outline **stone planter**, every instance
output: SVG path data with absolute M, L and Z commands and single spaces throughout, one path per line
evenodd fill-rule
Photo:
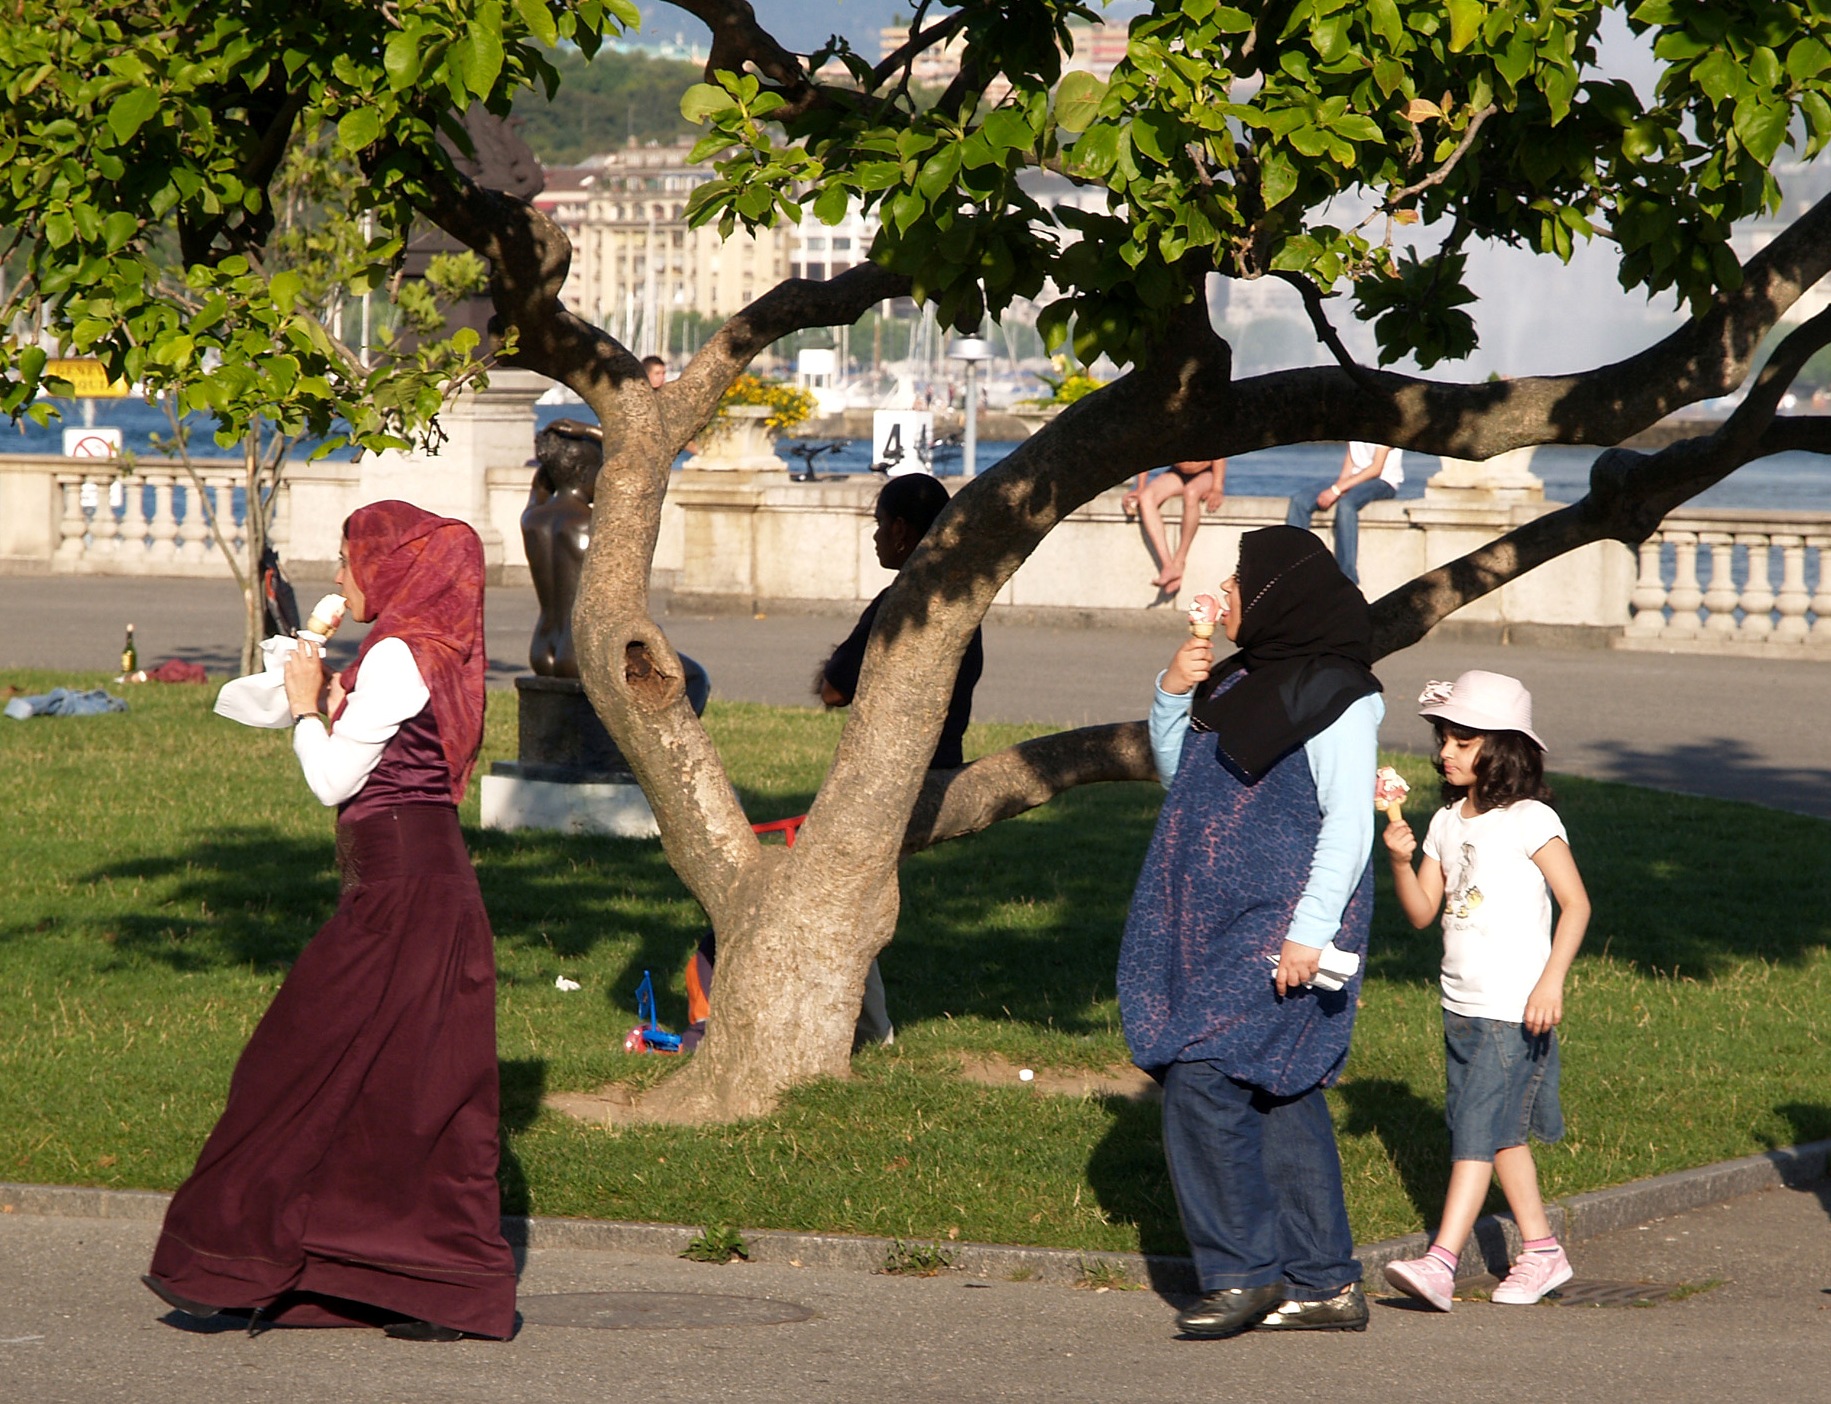
M 1004 412 L 1011 419 L 1015 420 L 1023 426 L 1026 437 L 1034 434 L 1049 424 L 1062 411 L 1060 405 L 1038 406 L 1016 405 Z
M 699 435 L 699 450 L 683 467 L 689 471 L 716 471 L 788 474 L 788 464 L 774 453 L 777 432 L 766 425 L 772 411 L 768 406 L 738 405 L 729 408 Z
M 1441 470 L 1426 482 L 1426 500 L 1433 502 L 1454 502 L 1478 499 L 1488 502 L 1513 503 L 1530 503 L 1543 501 L 1543 481 L 1529 470 L 1537 446 L 1527 445 L 1484 460 L 1465 460 L 1448 457 L 1441 458 Z

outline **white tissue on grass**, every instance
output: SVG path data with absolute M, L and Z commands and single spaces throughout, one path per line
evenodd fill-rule
M 562 975 L 556 978 L 555 987 L 562 991 L 575 991 L 581 988 L 580 983 Z

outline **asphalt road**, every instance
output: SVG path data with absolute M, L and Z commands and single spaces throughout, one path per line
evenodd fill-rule
M 1537 728 L 1549 743 L 1552 770 L 1740 800 L 1831 818 L 1831 729 L 1823 721 L 1831 686 L 1831 664 L 1809 661 L 1470 644 L 1430 639 L 1379 664 L 1389 708 L 1381 739 L 1390 747 L 1421 752 L 1430 738 L 1412 703 L 1424 682 L 1478 666 L 1518 675 L 1534 693 Z M 228 583 L 95 577 L 0 577 L 0 668 L 100 669 L 115 666 L 125 622 L 134 620 L 143 664 L 178 655 L 227 673 L 239 654 L 239 598 Z M 1154 614 L 1133 627 L 1046 627 L 994 621 L 986 626 L 987 666 L 974 703 L 978 720 L 1079 725 L 1143 716 L 1154 677 L 1178 642 L 1176 629 Z M 813 705 L 808 683 L 815 667 L 851 626 L 849 616 L 775 613 L 766 618 L 679 613 L 661 619 L 676 645 L 708 667 L 717 697 L 785 705 Z M 523 670 L 536 609 L 532 589 L 491 589 L 486 612 L 492 683 L 505 686 Z M 347 629 L 335 649 L 352 653 L 361 631 Z
M 1823 1400 L 1831 1373 L 1831 1184 L 1814 1191 L 1774 1190 L 1589 1241 L 1573 1254 L 1579 1282 L 1655 1283 L 1708 1289 L 1647 1307 L 1505 1306 L 1463 1301 L 1447 1316 L 1377 1299 L 1364 1335 L 1251 1335 L 1217 1343 L 1175 1340 L 1172 1304 L 1147 1290 L 1095 1292 L 1042 1283 L 976 1280 L 951 1273 L 927 1280 L 767 1265 L 702 1266 L 658 1256 L 552 1249 L 529 1253 L 521 1283 L 522 1330 L 513 1341 L 420 1345 L 390 1341 L 371 1331 L 188 1331 L 139 1285 L 156 1231 L 151 1223 L 1 1215 L 0 1227 L 0 1398 L 25 1404 L 138 1404 L 161 1399 L 459 1404 L 579 1404 L 583 1401 L 910 1401 L 1052 1400 L 1423 1401 L 1496 1397 L 1550 1404 L 1724 1404 L 1724 1400 Z M 631 1320 L 649 1328 L 611 1329 L 549 1323 Z M 780 1324 L 740 1324 L 760 1314 L 805 1318 Z

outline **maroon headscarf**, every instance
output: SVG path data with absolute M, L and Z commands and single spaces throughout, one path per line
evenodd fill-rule
M 345 687 L 353 691 L 363 659 L 380 640 L 397 636 L 407 644 L 426 686 L 451 775 L 453 802 L 461 801 L 482 742 L 487 658 L 483 629 L 484 565 L 481 541 L 471 526 L 392 499 L 368 505 L 352 513 L 343 526 L 349 565 L 374 621 L 354 663 L 343 673 Z

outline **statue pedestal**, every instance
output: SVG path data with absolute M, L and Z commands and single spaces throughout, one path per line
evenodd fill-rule
M 519 705 L 519 761 L 495 763 L 481 785 L 482 823 L 485 828 L 550 830 L 634 838 L 655 838 L 659 832 L 652 810 L 626 762 L 593 709 L 581 683 L 575 679 L 524 675 L 515 679 Z
M 1528 445 L 1485 460 L 1466 460 L 1444 457 L 1440 471 L 1427 480 L 1425 498 L 1428 503 L 1448 505 L 1509 505 L 1519 503 L 1541 503 L 1544 499 L 1543 481 L 1529 470 L 1537 446 Z

